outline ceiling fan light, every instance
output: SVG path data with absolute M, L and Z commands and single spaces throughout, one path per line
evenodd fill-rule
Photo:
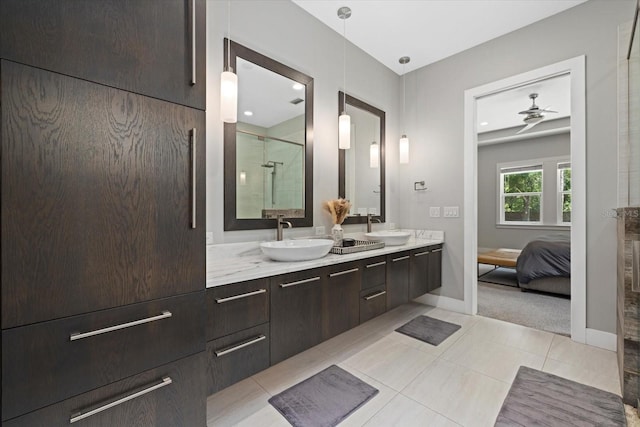
M 531 115 L 524 118 L 523 121 L 527 124 L 533 124 L 538 123 L 544 119 L 544 116 L 540 114 L 536 115 Z

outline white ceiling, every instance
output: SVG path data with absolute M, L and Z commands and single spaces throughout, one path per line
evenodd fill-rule
M 346 37 L 351 42 L 400 75 L 404 73 L 403 67 L 398 61 L 401 56 L 411 56 L 411 62 L 405 66 L 407 72 L 414 70 L 538 21 L 582 3 L 587 0 L 291 0 L 296 4 L 339 33 L 343 35 L 343 20 L 338 18 L 337 11 L 342 5 L 352 8 L 352 15 L 346 22 Z
M 546 121 L 570 116 L 570 76 L 567 74 L 494 94 L 477 100 L 477 130 L 481 133 L 517 126 L 524 127 L 523 120 L 525 116 L 518 114 L 520 111 L 527 110 L 531 105 L 530 93 L 539 93 L 535 103 L 541 108 L 548 108 L 559 113 L 544 113 Z

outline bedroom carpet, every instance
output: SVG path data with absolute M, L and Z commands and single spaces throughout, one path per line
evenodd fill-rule
M 495 427 L 518 426 L 552 426 L 556 427 L 591 426 L 625 426 L 625 412 L 622 400 L 618 395 L 528 367 L 521 366 L 505 400 L 495 423 Z
M 478 279 L 478 281 L 503 285 L 518 287 L 518 282 L 516 272 L 516 270 L 512 268 L 498 267 L 497 269 L 491 270 L 487 273 L 482 274 Z
M 484 316 L 567 336 L 570 336 L 570 299 L 562 297 L 532 292 L 523 292 L 518 288 L 487 283 L 478 281 L 478 315 Z
M 275 407 L 287 420 L 293 427 L 332 427 L 338 424 L 376 395 L 378 390 L 346 371 L 335 365 L 331 365 L 326 369 L 274 396 L 269 399 L 269 403 Z

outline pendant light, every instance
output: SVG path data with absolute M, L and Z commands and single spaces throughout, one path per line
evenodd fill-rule
M 379 146 L 377 142 L 373 141 L 370 146 L 370 168 L 378 168 L 379 166 Z
M 228 21 L 227 44 L 227 57 L 226 66 L 221 74 L 220 97 L 220 108 L 221 120 L 227 123 L 237 123 L 238 85 L 238 77 L 233 71 L 230 61 L 230 14 L 231 4 L 228 0 Z
M 399 162 L 402 164 L 409 164 L 409 140 L 404 130 L 401 137 L 399 141 Z M 406 85 L 405 64 L 410 63 L 410 57 L 404 56 L 399 59 L 399 63 L 403 65 L 403 118 L 404 126 L 406 129 Z
M 339 8 L 337 13 L 339 18 L 343 20 L 343 74 L 344 80 L 343 85 L 344 99 L 343 108 L 339 118 L 339 149 L 350 149 L 350 132 L 351 124 L 350 117 L 346 112 L 346 21 L 351 15 L 351 10 L 348 6 Z

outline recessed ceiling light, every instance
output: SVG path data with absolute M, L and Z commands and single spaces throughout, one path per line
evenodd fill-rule
M 300 83 L 294 83 L 296 84 L 292 84 L 294 85 L 292 86 L 294 90 L 302 90 L 304 89 L 304 85 Z
M 481 121 L 480 126 L 487 126 L 489 123 L 485 121 L 483 122 L 482 123 Z
M 244 115 L 247 116 L 252 116 L 253 114 L 253 112 L 248 110 L 244 112 Z

